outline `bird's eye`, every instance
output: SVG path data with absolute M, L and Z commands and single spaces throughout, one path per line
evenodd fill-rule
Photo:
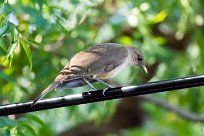
M 143 59 L 140 55 L 138 58 L 138 61 L 142 61 Z

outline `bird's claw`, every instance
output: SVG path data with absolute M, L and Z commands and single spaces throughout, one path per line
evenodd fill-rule
M 109 89 L 114 88 L 111 86 L 109 86 L 102 91 L 103 96 L 105 96 L 106 91 Z
M 96 89 L 92 89 L 88 91 L 88 95 L 91 95 L 91 92 L 96 91 L 98 91 Z

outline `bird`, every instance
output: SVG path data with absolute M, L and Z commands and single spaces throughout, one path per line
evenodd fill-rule
M 89 85 L 93 90 L 97 90 L 96 89 L 92 84 L 94 82 L 98 82 L 108 87 L 102 91 L 104 95 L 106 89 L 108 88 L 112 88 L 113 87 L 109 84 L 103 81 L 103 80 L 111 78 L 115 76 L 121 72 L 121 71 L 130 66 L 139 66 L 143 68 L 146 73 L 147 73 L 147 69 L 144 62 L 144 58 L 143 54 L 138 48 L 131 46 L 127 46 L 117 43 L 101 43 L 103 44 L 98 44 L 96 45 L 81 51 L 76 54 L 71 58 L 69 62 L 60 72 L 52 83 L 33 100 L 32 106 L 36 104 L 38 100 L 42 99 L 46 94 L 52 90 L 62 90 L 70 88 L 79 87 L 86 85 Z

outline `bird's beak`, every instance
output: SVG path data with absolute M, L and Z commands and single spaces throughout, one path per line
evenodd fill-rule
M 148 73 L 148 71 L 145 65 L 142 66 L 142 67 L 146 74 Z

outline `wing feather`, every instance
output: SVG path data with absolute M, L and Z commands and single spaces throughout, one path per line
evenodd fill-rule
M 76 73 L 80 75 L 87 75 L 87 76 L 95 74 L 99 74 L 112 71 L 118 65 L 125 61 L 126 58 L 128 54 L 127 48 L 119 44 L 114 44 L 108 43 L 110 44 L 100 44 L 87 49 L 87 50 L 80 52 L 73 57 L 70 61 L 69 68 L 75 70 Z

